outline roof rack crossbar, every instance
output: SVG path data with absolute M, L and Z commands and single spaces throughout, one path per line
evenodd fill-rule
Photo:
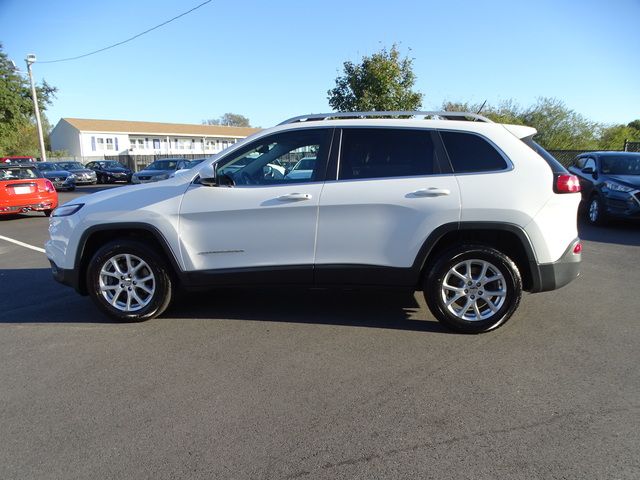
M 335 112 L 320 114 L 312 114 L 297 116 L 284 121 L 278 125 L 282 125 L 310 121 L 337 119 L 365 118 L 388 117 L 394 117 L 398 116 L 407 117 L 418 117 L 431 118 L 443 120 L 456 120 L 479 121 L 489 123 L 494 123 L 489 119 L 479 114 L 467 112 L 429 111 L 373 111 L 369 112 Z

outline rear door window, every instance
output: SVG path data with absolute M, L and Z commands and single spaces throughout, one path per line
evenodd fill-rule
M 427 130 L 347 128 L 343 130 L 339 168 L 339 179 L 358 179 L 381 178 L 428 175 L 439 173 L 435 143 L 433 139 L 432 132 Z
M 504 170 L 508 166 L 502 154 L 492 145 L 485 139 L 478 135 L 464 132 L 441 131 L 440 133 L 446 150 L 455 173 L 463 173 L 480 172 Z

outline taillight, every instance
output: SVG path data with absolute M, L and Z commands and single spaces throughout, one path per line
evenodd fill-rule
M 582 244 L 579 242 L 577 243 L 576 243 L 573 249 L 573 253 L 577 255 L 581 253 L 583 248 Z
M 45 192 L 49 192 L 50 193 L 55 192 L 55 188 L 51 181 L 47 179 L 45 179 Z
M 554 187 L 554 193 L 576 193 L 581 191 L 579 180 L 577 176 L 569 174 L 559 174 L 555 176 Z

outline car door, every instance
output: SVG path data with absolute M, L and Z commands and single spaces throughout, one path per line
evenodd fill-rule
M 582 198 L 586 199 L 590 198 L 591 194 L 593 191 L 595 181 L 597 177 L 597 166 L 595 158 L 591 157 L 582 157 L 580 160 L 581 167 L 570 168 L 570 172 L 578 176 L 581 188 Z
M 415 279 L 415 272 L 412 268 L 420 250 L 428 236 L 440 225 L 459 222 L 460 212 L 460 197 L 457 183 L 448 166 L 436 132 L 425 129 L 352 127 L 341 129 L 340 152 L 337 161 L 337 178 L 326 182 L 320 200 L 315 267 L 315 281 L 319 284 L 331 283 L 350 284 L 411 284 Z
M 180 234 L 183 259 L 186 269 L 195 272 L 209 271 L 207 283 L 217 283 L 212 277 L 230 274 L 243 283 L 260 283 L 271 280 L 282 282 L 311 283 L 319 200 L 326 171 L 326 161 L 330 147 L 333 131 L 326 128 L 301 128 L 257 139 L 239 150 L 229 153 L 216 162 L 216 170 L 219 183 L 226 185 L 233 183 L 232 187 L 203 185 L 195 181 L 184 195 L 180 212 Z M 299 159 L 311 154 L 317 156 L 316 168 L 309 179 L 288 179 L 284 173 L 288 165 L 293 166 Z

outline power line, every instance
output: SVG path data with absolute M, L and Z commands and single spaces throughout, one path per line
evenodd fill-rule
M 39 64 L 48 63 L 55 63 L 75 60 L 96 54 L 121 45 L 131 41 L 150 32 L 170 23 L 194 11 L 211 2 L 213 0 L 207 0 L 202 3 L 164 22 L 146 30 L 120 42 L 108 46 L 88 53 L 72 57 L 47 61 L 38 61 Z

